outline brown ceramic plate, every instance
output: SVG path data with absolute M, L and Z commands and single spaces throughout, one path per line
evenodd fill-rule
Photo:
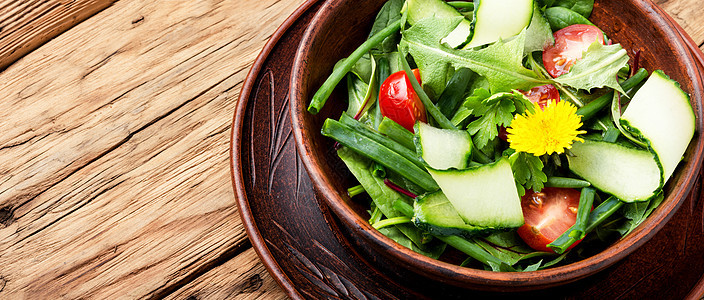
M 348 55 L 365 39 L 377 12 L 385 0 L 340 0 L 326 2 L 313 19 L 300 44 L 292 71 L 290 93 L 292 126 L 299 155 L 318 192 L 348 230 L 360 238 L 360 244 L 386 256 L 415 272 L 453 285 L 488 290 L 521 290 L 550 287 L 571 282 L 598 272 L 620 260 L 648 241 L 674 214 L 690 191 L 701 163 L 704 146 L 701 139 L 702 125 L 702 102 L 704 95 L 704 85 L 701 68 L 684 37 L 677 31 L 676 24 L 650 1 L 596 1 L 590 20 L 602 29 L 614 41 L 621 44 L 632 56 L 636 51 L 641 50 L 640 65 L 650 70 L 661 69 L 672 78 L 680 82 L 682 89 L 691 95 L 691 102 L 697 117 L 697 132 L 675 174 L 665 187 L 666 199 L 652 215 L 634 231 L 602 252 L 587 259 L 568 265 L 540 271 L 519 273 L 501 273 L 460 267 L 449 263 L 425 257 L 397 244 L 376 231 L 366 222 L 367 208 L 350 199 L 344 191 L 356 183 L 332 150 L 334 142 L 320 134 L 321 125 L 327 117 L 337 118 L 345 107 L 341 94 L 333 94 L 329 102 L 318 115 L 310 115 L 305 109 L 312 95 L 330 73 L 335 62 Z

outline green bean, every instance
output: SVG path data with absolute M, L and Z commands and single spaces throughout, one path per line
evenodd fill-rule
M 573 178 L 561 177 L 548 177 L 546 184 L 545 182 L 545 187 L 568 188 L 580 188 L 589 187 L 591 184 L 587 181 L 582 180 Z
M 350 198 L 365 192 L 365 190 L 363 186 L 362 185 L 358 185 L 350 188 L 348 188 L 348 194 Z
M 379 229 L 384 227 L 402 224 L 409 223 L 411 222 L 411 218 L 407 217 L 396 217 L 394 218 L 384 219 L 373 224 L 372 223 L 372 227 L 378 230 Z
M 388 26 L 371 37 L 361 45 L 343 62 L 339 68 L 335 68 L 330 76 L 325 81 L 314 95 L 308 108 L 308 112 L 312 114 L 317 114 L 322 108 L 332 92 L 337 85 L 342 79 L 353 67 L 359 59 L 373 47 L 383 41 L 384 39 L 400 29 L 401 24 L 401 20 L 392 23 Z
M 494 256 L 475 243 L 461 237 L 452 235 L 453 236 L 434 236 L 437 238 L 458 250 L 483 263 L 487 265 L 496 264 L 494 265 L 499 265 L 504 262 L 500 259 Z
M 418 96 L 425 107 L 426 111 L 438 124 L 441 128 L 446 129 L 457 129 L 440 111 L 437 107 L 427 95 L 422 88 L 420 84 L 416 78 L 413 74 L 409 64 L 406 59 L 406 54 L 402 52 L 402 56 L 400 60 L 404 70 L 414 90 Z
M 378 95 L 381 95 L 381 86 L 386 79 L 390 76 L 390 64 L 388 59 L 384 56 L 379 58 L 377 65 L 377 70 L 378 80 L 377 80 L 379 87 Z M 375 112 L 374 121 L 375 128 L 379 128 L 380 125 L 384 118 L 381 112 L 378 99 L 377 98 L 376 104 L 376 108 Z
M 613 92 L 610 92 L 594 100 L 593 100 L 577 110 L 577 114 L 582 116 L 582 121 L 589 120 L 605 107 L 611 103 L 613 96 Z M 640 68 L 634 75 L 620 83 L 620 84 L 624 91 L 628 91 L 636 86 L 641 82 L 648 76 L 648 72 L 644 68 Z
M 407 148 L 415 151 L 415 146 L 413 141 L 414 135 L 409 131 L 394 121 L 386 117 L 384 117 L 378 127 L 379 132 Z
M 455 8 L 460 9 L 474 9 L 474 4 L 473 2 L 459 1 L 448 1 L 447 3 Z
M 569 233 L 570 237 L 580 239 L 584 238 L 587 224 L 590 212 L 591 212 L 596 192 L 594 188 L 588 187 L 584 187 L 581 191 L 577 215 L 576 220 L 571 233 Z
M 596 208 L 589 213 L 589 217 L 584 230 L 584 234 L 590 233 L 592 231 L 622 207 L 624 203 L 615 197 L 611 197 L 603 202 Z M 558 253 L 562 253 L 577 240 L 572 237 L 569 234 L 575 226 L 574 225 L 555 240 L 551 244 L 547 245 Z
M 394 151 L 415 164 L 421 168 L 425 168 L 423 163 L 414 150 L 411 150 L 373 130 L 346 114 L 341 115 L 340 122 L 352 128 L 357 132 Z
M 401 200 L 395 200 L 392 207 L 404 215 L 408 217 L 412 217 L 414 216 L 414 212 L 413 207 L 409 204 Z
M 613 92 L 609 92 L 593 100 L 582 107 L 576 110 L 576 114 L 582 116 L 582 120 L 583 122 L 592 118 L 607 105 L 611 103 L 613 95 Z
M 622 207 L 624 204 L 622 201 L 615 197 L 610 197 L 602 203 L 590 213 L 589 220 L 585 230 L 587 234 L 592 231 Z
M 381 164 L 385 167 L 398 173 L 417 185 L 427 191 L 434 191 L 439 188 L 435 181 L 427 172 L 396 152 L 370 138 L 365 135 L 360 133 L 351 127 L 333 119 L 327 119 L 324 123 L 321 131 L 323 135 L 331 138 L 343 145 L 368 158 Z

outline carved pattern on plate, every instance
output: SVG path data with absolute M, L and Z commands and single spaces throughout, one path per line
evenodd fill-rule
M 320 250 L 319 253 L 325 255 L 326 259 L 321 260 L 320 258 L 312 261 L 294 247 L 295 243 L 295 238 L 281 225 L 272 219 L 272 223 L 282 234 L 277 236 L 283 239 L 283 243 L 286 247 L 286 252 L 268 239 L 266 239 L 267 245 L 281 255 L 294 258 L 292 261 L 296 263 L 295 267 L 300 271 L 306 279 L 329 295 L 326 296 L 344 299 L 380 299 L 363 291 L 363 289 L 359 289 L 353 281 L 333 270 L 335 267 L 349 270 L 349 266 L 321 243 L 317 240 L 312 240 L 313 245 Z M 392 299 L 397 298 L 384 289 L 383 293 Z M 328 266 L 313 262 L 316 261 L 322 261 L 331 262 Z

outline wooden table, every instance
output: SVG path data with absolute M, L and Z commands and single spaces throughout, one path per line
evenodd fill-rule
M 229 143 L 232 118 L 242 84 L 257 55 L 273 32 L 305 0 L 2 0 L 0 4 L 0 79 L 0 211 L 0 299 L 33 298 L 180 298 L 205 299 L 238 298 L 285 298 L 285 294 L 270 276 L 251 247 L 238 213 L 229 173 Z M 657 0 L 702 47 L 704 39 L 704 4 L 698 0 Z

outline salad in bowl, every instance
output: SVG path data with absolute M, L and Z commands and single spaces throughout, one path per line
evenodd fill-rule
M 307 104 L 307 113 L 314 116 L 329 106 L 346 106 L 343 113 L 327 118 L 319 124 L 321 134 L 335 142 L 333 150 L 356 181 L 341 192 L 365 206 L 369 225 L 397 243 L 433 260 L 461 253 L 458 266 L 494 272 L 529 272 L 554 268 L 585 260 L 630 234 L 656 210 L 667 196 L 667 185 L 697 133 L 697 115 L 690 103 L 690 96 L 662 70 L 647 70 L 640 65 L 640 51 L 626 49 L 589 20 L 595 1 L 523 0 L 444 1 L 440 0 L 389 0 L 379 9 L 367 39 L 346 58 L 340 59 Z M 329 96 L 342 89 L 347 101 Z

